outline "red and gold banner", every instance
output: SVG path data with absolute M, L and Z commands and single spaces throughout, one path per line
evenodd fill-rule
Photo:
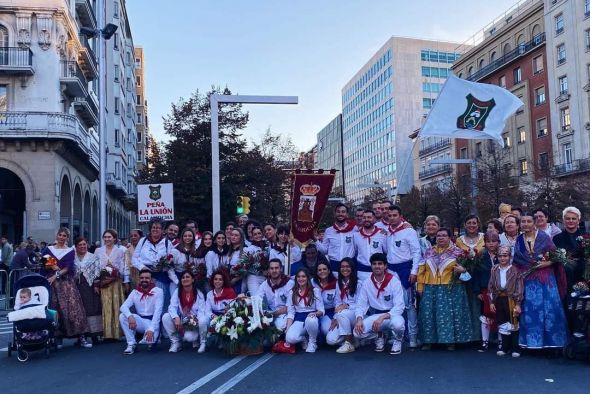
M 314 232 L 321 218 L 327 203 L 332 188 L 335 175 L 335 171 L 325 172 L 321 170 L 317 171 L 308 170 L 294 172 L 293 179 L 291 218 L 291 235 L 295 241 L 301 244 L 305 244 L 313 238 Z

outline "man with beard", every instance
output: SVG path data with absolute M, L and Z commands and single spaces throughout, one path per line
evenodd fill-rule
M 370 257 L 376 253 L 386 253 L 387 232 L 386 231 L 375 226 L 375 213 L 371 210 L 365 210 L 363 216 L 362 226 L 358 232 L 354 233 L 353 238 L 353 242 L 356 255 L 358 277 L 362 282 L 369 277 L 371 272 Z
M 178 224 L 177 224 L 173 222 L 169 223 L 166 229 L 166 235 L 168 239 L 172 244 L 173 246 L 177 246 L 179 242 L 178 238 L 179 228 Z
M 139 285 L 129 295 L 120 308 L 119 321 L 127 342 L 127 347 L 123 353 L 129 355 L 134 354 L 136 347 L 135 333 L 141 333 L 145 335 L 139 344 L 147 344 L 149 350 L 157 340 L 160 330 L 160 324 L 164 301 L 164 295 L 163 291 L 152 283 L 152 277 L 150 269 L 141 269 L 139 276 Z M 136 313 L 132 313 L 130 307 L 134 307 Z
M 268 279 L 261 284 L 258 289 L 257 295 L 266 301 L 268 312 L 272 314 L 274 318 L 274 325 L 282 332 L 285 330 L 287 322 L 287 298 L 291 289 L 293 288 L 294 282 L 288 276 L 284 274 L 281 260 L 274 258 L 269 260 Z
M 354 258 L 354 248 L 352 240 L 355 226 L 353 222 L 348 220 L 348 208 L 343 204 L 337 204 L 335 208 L 335 223 L 330 227 L 325 230 L 325 234 L 322 242 L 317 241 L 316 243 L 318 250 L 327 256 L 329 260 L 331 269 L 334 275 L 338 275 L 339 269 L 339 262 L 346 257 Z

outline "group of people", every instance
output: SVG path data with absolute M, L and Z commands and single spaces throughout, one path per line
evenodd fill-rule
M 207 351 L 207 338 L 211 319 L 224 313 L 233 299 L 256 295 L 264 300 L 265 309 L 282 335 L 272 350 L 294 354 L 298 345 L 307 352 L 315 352 L 319 344 L 335 346 L 338 353 L 349 353 L 372 342 L 377 352 L 384 351 L 387 343 L 391 343 L 390 354 L 400 354 L 406 340 L 408 348 L 427 350 L 441 345 L 452 351 L 458 343 L 475 343 L 483 353 L 497 343 L 497 355 L 519 357 L 522 349 L 560 348 L 567 344 L 568 325 L 564 309 L 564 299 L 569 288 L 582 279 L 585 261 L 576 239 L 580 234 L 581 212 L 573 206 L 563 210 L 563 231 L 548 222 L 548 213 L 544 208 L 528 212 L 502 204 L 498 219 L 490 220 L 484 227 L 476 215 L 465 217 L 462 235 L 456 237 L 434 214 L 424 221 L 421 235 L 403 217 L 402 208 L 389 202 L 374 203 L 371 209 L 357 209 L 353 219 L 344 204 L 336 205 L 333 225 L 318 233 L 317 239 L 302 248 L 294 244 L 287 225 L 261 224 L 240 216 L 237 223 L 227 223 L 223 231 L 200 233 L 192 220 L 180 231 L 178 224 L 152 220 L 147 235 L 132 229 L 127 247 L 119 245 L 117 231 L 110 229 L 103 233 L 103 245 L 91 253 L 84 238 L 75 239 L 72 247 L 68 245 L 69 231 L 65 227 L 58 230 L 55 243 L 42 251 L 42 255 L 54 258 L 57 264 L 42 269 L 53 289 L 51 305 L 60 314 L 58 337 L 77 337 L 82 347 L 91 347 L 93 340 L 119 340 L 123 334 L 127 343 L 124 354 L 133 354 L 138 344 L 152 345 L 166 337 L 170 340 L 170 352 L 178 352 L 186 341 L 201 353 Z M 261 252 L 267 256 L 268 264 L 262 268 L 254 265 L 238 275 L 231 268 L 242 263 L 245 255 Z M 577 264 L 565 267 L 547 257 L 557 247 L 565 249 Z M 197 329 L 187 329 L 186 322 L 191 319 Z

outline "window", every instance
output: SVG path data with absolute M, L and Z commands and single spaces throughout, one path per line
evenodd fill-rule
M 571 125 L 570 116 L 570 112 L 569 107 L 565 107 L 565 108 L 560 109 L 560 123 L 562 131 L 568 131 Z
M 545 89 L 544 87 L 540 87 L 540 88 L 535 89 L 535 105 L 541 105 L 545 103 Z
M 141 78 L 140 76 L 136 76 L 136 86 L 140 87 L 141 85 Z
M 539 166 L 541 170 L 545 170 L 548 169 L 549 165 L 548 154 L 545 152 L 539 154 Z
M 137 161 L 139 162 L 143 162 L 143 152 L 140 150 L 138 150 L 137 153 Z
M 426 109 L 430 109 L 434 103 L 435 99 L 425 98 L 423 98 L 423 108 Z
M 558 65 L 560 65 L 566 62 L 566 51 L 565 44 L 559 44 L 561 45 L 557 46 L 557 61 Z
M 547 123 L 547 119 L 545 118 L 541 118 L 543 119 L 539 119 L 536 121 L 537 133 L 537 137 L 543 137 L 547 135 L 548 134 Z
M 114 3 L 114 7 L 113 16 L 114 18 L 118 18 L 119 16 L 119 5 L 118 0 L 115 0 Z
M 0 112 L 7 112 L 8 110 L 8 106 L 7 97 L 8 97 L 7 93 L 8 89 L 7 90 L 7 85 L 0 85 Z
M 504 147 L 507 148 L 511 147 L 511 141 L 510 136 L 508 132 L 504 133 L 503 133 L 502 137 L 504 142 Z
M 5 48 L 9 46 L 9 38 L 8 29 L 5 27 L 0 25 L 0 47 L 1 45 L 4 49 Z
M 481 59 L 479 63 L 478 70 L 481 70 L 484 66 L 484 59 Z
M 558 80 L 559 84 L 559 91 L 560 95 L 567 95 L 568 93 L 568 87 L 567 76 L 562 76 L 561 78 L 560 76 Z
M 585 41 L 586 51 L 589 51 L 590 49 L 590 29 L 586 29 L 588 30 L 585 30 Z
M 571 165 L 573 161 L 573 155 L 572 144 L 570 143 L 567 143 L 563 144 L 563 153 L 564 163 L 567 165 Z
M 142 100 L 142 96 L 138 94 L 136 97 L 136 105 L 143 105 L 141 104 Z
M 561 34 L 564 30 L 564 19 L 563 14 L 560 14 L 555 17 L 555 31 L 556 35 Z
M 141 132 L 137 132 L 137 139 L 136 143 L 142 143 L 142 134 Z
M 135 123 L 141 124 L 142 122 L 142 115 L 141 113 L 137 113 L 137 122 Z
M 116 147 L 119 147 L 120 145 L 120 141 L 119 136 L 120 132 L 119 129 L 115 129 L 114 132 L 114 143 Z
M 528 173 L 528 164 L 526 159 L 520 159 L 519 162 L 520 175 L 527 175 Z
M 465 147 L 460 149 L 460 158 L 462 159 L 466 159 L 467 157 L 467 147 L 466 149 Z
M 525 127 L 519 127 L 517 130 L 518 139 L 518 143 L 521 144 L 525 142 L 526 142 L 526 132 Z
M 506 88 L 506 77 L 504 76 L 503 76 L 499 77 L 498 87 L 499 86 L 503 88 Z
M 482 144 L 481 142 L 477 142 L 476 145 L 476 157 L 482 157 Z
M 490 58 L 490 64 L 493 63 L 496 59 L 496 53 L 495 51 L 491 53 Z
M 118 33 L 115 32 L 112 38 L 113 40 L 114 49 L 117 50 L 119 49 L 119 44 Z
M 115 114 L 119 114 L 120 113 L 119 108 L 120 102 L 119 97 L 115 97 L 114 102 L 114 112 Z
M 544 70 L 543 61 L 543 57 L 541 54 L 533 59 L 533 70 L 534 74 L 537 74 Z
M 139 58 L 135 58 L 135 68 L 141 68 L 141 59 Z
M 118 65 L 115 65 L 114 68 L 114 80 L 115 82 L 119 82 L 119 77 L 120 71 L 119 71 L 120 69 Z
M 521 82 L 522 78 L 522 72 L 520 67 L 518 67 L 513 70 L 514 82 L 514 84 L 517 84 Z
M 588 17 L 590 16 L 590 0 L 585 0 L 584 8 L 585 16 Z

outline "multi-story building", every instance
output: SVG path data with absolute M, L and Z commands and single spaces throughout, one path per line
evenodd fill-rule
M 494 84 L 506 88 L 523 101 L 524 105 L 507 122 L 503 135 L 505 147 L 502 149 L 492 140 L 456 140 L 456 154 L 458 158 L 476 159 L 483 166 L 496 168 L 496 162 L 504 167 L 507 175 L 524 183 L 530 182 L 548 172 L 552 157 L 550 99 L 551 95 L 548 89 L 547 56 L 545 42 L 545 29 L 542 0 L 523 0 L 475 35 L 483 39 L 465 53 L 453 66 L 453 70 L 456 75 L 471 81 Z M 470 170 L 465 166 L 461 166 L 461 174 L 467 174 Z
M 343 134 L 342 133 L 342 116 L 340 113 L 317 134 L 317 154 L 315 160 L 315 168 L 328 170 L 333 169 L 337 170 L 333 186 L 333 190 L 342 190 L 344 183 L 343 154 L 342 143 Z
M 408 193 L 413 184 L 412 143 L 408 136 L 421 126 L 424 115 L 428 112 L 450 71 L 450 65 L 458 59 L 460 54 L 456 52 L 457 43 L 434 41 L 397 37 L 391 37 L 371 58 L 342 89 L 342 116 L 344 160 L 344 173 L 347 197 L 358 203 L 370 190 L 361 185 L 372 184 L 388 184 L 397 189 L 398 194 Z
M 545 0 L 545 19 L 547 46 L 548 89 L 549 97 L 554 98 L 548 102 L 552 113 L 551 121 L 553 148 L 554 176 L 561 177 L 576 175 L 588 176 L 590 168 L 590 0 Z
M 52 241 L 58 226 L 69 226 L 73 237 L 81 235 L 93 240 L 99 240 L 99 197 L 98 177 L 99 173 L 98 114 L 98 68 L 95 54 L 97 39 L 89 39 L 79 35 L 80 27 L 96 28 L 95 2 L 88 0 L 24 0 L 20 1 L 0 0 L 0 230 L 15 242 L 29 235 L 39 240 Z M 111 86 L 107 93 L 107 132 L 108 136 L 110 185 L 106 203 L 109 210 L 108 226 L 124 231 L 134 225 L 135 215 L 126 211 L 122 200 L 134 191 L 134 184 L 129 185 L 127 177 L 135 171 L 135 162 L 124 155 L 125 141 L 135 142 L 135 126 L 114 113 L 125 108 L 127 101 L 135 104 L 134 91 L 123 100 L 113 87 L 115 58 L 118 54 L 113 53 L 114 40 L 110 40 L 108 53 L 107 70 Z M 123 0 L 107 2 L 107 21 L 119 25 L 119 41 L 124 37 L 126 48 L 133 49 Z M 133 140 L 126 139 L 128 129 L 132 129 Z M 116 96 L 120 105 L 116 111 L 113 104 Z
M 135 47 L 135 68 L 136 90 L 136 131 L 137 171 L 140 171 L 145 166 L 147 162 L 149 130 L 148 113 L 148 101 L 146 97 L 145 80 L 145 64 L 144 51 L 142 47 Z

